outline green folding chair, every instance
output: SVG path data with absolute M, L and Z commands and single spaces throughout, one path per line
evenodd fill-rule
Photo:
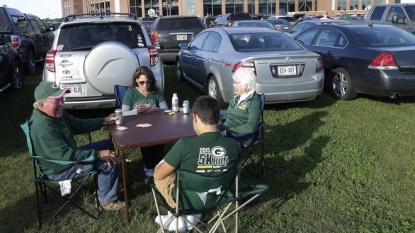
M 175 229 L 178 233 L 178 217 L 185 215 L 189 215 L 202 214 L 216 210 L 218 211 L 210 220 L 203 222 L 201 220 L 199 226 L 204 226 L 210 228 L 209 232 L 215 232 L 219 226 L 223 227 L 224 232 L 226 232 L 226 228 L 223 221 L 234 215 L 235 217 L 235 232 L 238 232 L 238 211 L 268 189 L 267 185 L 253 185 L 251 190 L 238 191 L 238 186 L 232 194 L 231 187 L 238 184 L 238 169 L 236 163 L 228 171 L 216 176 L 212 173 L 209 175 L 180 170 L 176 170 L 175 190 L 171 192 L 176 203 L 176 208 L 171 208 L 167 203 L 153 183 L 151 186 L 159 220 L 161 226 L 158 232 L 164 232 L 164 229 L 170 225 L 175 220 L 176 225 Z M 166 209 L 174 214 L 164 222 L 161 217 L 159 205 L 157 197 L 162 200 L 163 205 Z M 190 221 L 186 218 L 182 218 L 198 232 L 204 232 Z M 248 199 L 241 205 L 237 202 Z M 235 203 L 235 209 L 229 208 Z M 223 208 L 219 207 L 226 206 Z
M 20 126 L 26 135 L 28 149 L 33 163 L 34 177 L 34 182 L 36 190 L 36 195 L 39 227 L 43 226 L 42 217 L 44 211 L 44 205 L 50 202 L 57 197 L 61 197 L 64 201 L 63 203 L 52 216 L 47 223 L 48 224 L 57 217 L 68 204 L 75 207 L 94 219 L 98 219 L 100 216 L 99 202 L 97 192 L 98 188 L 97 181 L 97 172 L 94 170 L 79 177 L 72 180 L 72 184 L 77 187 L 72 187 L 71 193 L 66 196 L 61 196 L 59 181 L 50 180 L 46 174 L 42 174 L 37 164 L 39 160 L 44 160 L 58 164 L 71 164 L 87 162 L 93 162 L 95 158 L 91 157 L 82 161 L 73 162 L 69 161 L 53 160 L 42 156 L 36 155 L 30 135 L 30 122 L 29 120 Z M 81 189 L 87 189 L 95 198 L 96 206 L 96 214 L 93 214 L 87 211 L 74 201 L 75 194 L 78 194 Z M 86 186 L 86 182 L 93 176 L 94 184 L 93 190 Z

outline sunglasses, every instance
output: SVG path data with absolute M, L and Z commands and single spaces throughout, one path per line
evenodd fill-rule
M 141 85 L 148 84 L 146 85 L 150 85 L 152 82 L 153 81 L 139 81 L 138 83 Z

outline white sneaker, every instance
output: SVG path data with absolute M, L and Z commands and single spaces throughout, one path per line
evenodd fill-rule
M 173 215 L 169 212 L 168 211 L 168 215 L 161 215 L 161 220 L 164 225 L 165 223 L 166 225 L 167 220 Z M 161 224 L 159 216 L 156 216 L 155 221 L 155 223 L 161 226 L 162 224 Z
M 187 230 L 186 226 L 186 222 L 183 218 L 183 216 L 178 217 L 180 218 L 176 218 L 169 224 L 171 225 L 169 225 L 167 230 L 170 231 L 176 231 L 176 221 L 178 221 L 178 224 L 177 231 L 182 232 L 188 231 Z
M 154 170 L 152 169 L 147 169 L 145 166 L 144 169 L 143 169 L 146 176 L 146 177 L 150 178 L 153 177 L 154 173 Z
M 194 225 L 196 226 L 199 222 L 198 220 L 200 220 L 202 215 L 201 214 L 197 214 L 195 215 L 187 215 L 186 218 L 188 220 Z M 186 220 L 186 226 L 187 230 L 192 230 L 193 228 L 192 224 L 191 226 Z

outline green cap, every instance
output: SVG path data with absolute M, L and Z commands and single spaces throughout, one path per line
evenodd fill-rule
M 43 100 L 48 98 L 51 99 L 57 99 L 62 98 L 63 95 L 70 92 L 70 90 L 66 89 L 60 89 L 59 85 L 56 84 L 51 82 L 41 82 L 36 88 L 34 92 L 35 101 L 38 101 Z

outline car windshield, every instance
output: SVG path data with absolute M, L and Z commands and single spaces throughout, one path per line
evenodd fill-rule
M 281 33 L 272 32 L 262 33 L 254 33 L 250 32 L 248 33 L 240 33 L 230 34 L 229 36 L 235 50 L 239 52 L 245 52 L 268 51 L 297 51 L 304 49 L 292 39 L 289 37 Z
M 95 24 L 71 25 L 63 26 L 60 32 L 57 46 L 57 50 L 60 51 L 87 50 L 100 43 L 107 41 L 118 41 L 125 44 L 131 48 L 146 47 L 145 40 L 143 40 L 143 36 L 141 28 L 136 24 L 121 23 L 117 24 L 111 23 L 113 24 Z
M 415 37 L 410 33 L 395 27 L 376 27 L 368 28 L 354 28 L 353 31 L 360 37 L 368 43 L 373 47 L 378 47 L 399 46 L 415 46 Z

